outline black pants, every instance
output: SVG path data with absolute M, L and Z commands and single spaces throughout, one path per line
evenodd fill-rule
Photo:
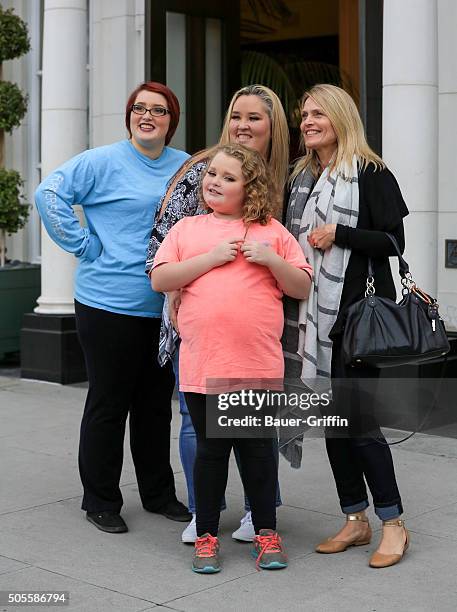
M 385 439 L 374 416 L 367 405 L 371 398 L 362 398 L 357 392 L 357 383 L 335 393 L 332 408 L 333 413 L 342 416 L 349 416 L 352 425 L 343 437 L 336 437 L 330 429 L 326 433 L 326 448 L 336 484 L 342 510 L 346 513 L 359 511 L 368 506 L 368 499 L 365 480 L 371 492 L 376 514 L 383 520 L 394 518 L 404 512 L 397 484 L 390 447 L 386 443 Z M 333 345 L 332 360 L 332 377 L 338 379 L 375 378 L 379 377 L 379 370 L 372 368 L 353 368 L 345 365 L 342 354 L 340 341 L 336 340 Z M 370 436 L 360 437 L 359 431 L 370 431 Z
M 217 537 L 219 523 L 221 502 L 227 485 L 229 459 L 232 447 L 236 447 L 239 455 L 241 467 L 240 473 L 245 491 L 250 503 L 254 528 L 256 533 L 261 529 L 276 529 L 276 501 L 278 468 L 273 439 L 265 438 L 252 439 L 248 438 L 206 438 L 206 395 L 185 392 L 185 399 L 197 437 L 197 451 L 194 466 L 194 488 L 196 499 L 196 523 L 198 536 L 208 533 Z
M 170 443 L 171 399 L 174 383 L 171 365 L 161 368 L 156 359 L 159 336 L 160 319 L 122 315 L 86 306 L 75 301 L 76 322 L 80 341 L 84 352 L 89 381 L 89 388 L 81 425 L 79 455 L 79 467 L 84 490 L 82 508 L 88 512 L 109 511 L 120 512 L 123 501 L 119 485 L 123 460 L 123 449 L 126 419 L 129 413 L 130 445 L 142 504 L 147 509 L 156 510 L 175 497 L 174 477 L 170 464 Z

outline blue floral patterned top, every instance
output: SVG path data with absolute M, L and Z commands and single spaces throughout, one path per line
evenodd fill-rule
M 148 246 L 145 272 L 149 275 L 157 251 L 170 229 L 182 218 L 207 213 L 200 205 L 199 193 L 201 177 L 207 166 L 207 159 L 194 162 L 177 182 L 170 196 L 162 217 L 159 217 L 166 192 L 159 202 Z M 159 363 L 163 366 L 173 355 L 176 350 L 179 337 L 172 325 L 168 313 L 168 300 L 165 296 L 162 314 L 158 358 Z

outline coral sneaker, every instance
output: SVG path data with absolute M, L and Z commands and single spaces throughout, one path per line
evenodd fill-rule
M 195 548 L 192 566 L 192 571 L 199 573 L 216 573 L 220 571 L 219 548 L 218 538 L 207 533 L 202 536 L 197 538 L 195 542 Z
M 279 569 L 286 568 L 288 564 L 287 557 L 283 549 L 281 539 L 278 534 L 278 533 L 270 529 L 262 529 L 257 536 L 254 537 L 252 555 L 256 560 L 256 565 L 257 569 Z

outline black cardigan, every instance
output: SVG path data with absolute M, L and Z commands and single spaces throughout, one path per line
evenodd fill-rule
M 395 255 L 395 249 L 385 232 L 389 232 L 396 238 L 402 252 L 405 246 L 403 219 L 409 213 L 395 177 L 387 168 L 375 171 L 374 164 L 369 164 L 367 168 L 359 173 L 359 214 L 356 228 L 338 224 L 336 229 L 335 244 L 340 247 L 347 247 L 351 249 L 351 254 L 346 271 L 337 319 L 330 333 L 332 339 L 343 331 L 346 311 L 351 304 L 363 298 L 366 288 L 366 282 L 369 257 L 373 258 L 376 295 L 396 299 L 396 293 L 389 262 L 389 256 Z
M 374 164 L 370 163 L 367 168 L 359 173 L 359 214 L 356 229 L 338 223 L 336 230 L 335 245 L 352 249 L 346 272 L 338 315 L 330 334 L 332 339 L 342 333 L 347 307 L 364 297 L 365 292 L 369 257 L 373 258 L 376 295 L 396 299 L 396 293 L 389 262 L 389 256 L 395 255 L 394 247 L 385 232 L 389 232 L 396 238 L 402 252 L 405 246 L 403 218 L 409 214 L 396 179 L 387 168 L 375 170 Z M 282 222 L 285 223 L 287 204 L 291 193 L 286 193 Z

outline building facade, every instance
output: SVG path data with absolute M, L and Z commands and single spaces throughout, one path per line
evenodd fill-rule
M 124 109 L 129 92 L 146 77 L 165 82 L 178 94 L 182 108 L 181 123 L 171 145 L 191 152 L 216 142 L 227 101 L 246 77 L 247 61 L 265 52 L 271 58 L 295 57 L 294 61 L 308 61 L 307 67 L 338 65 L 339 72 L 349 80 L 366 125 L 370 143 L 380 152 L 398 180 L 411 214 L 406 218 L 406 255 L 418 284 L 437 297 L 449 330 L 457 330 L 457 267 L 452 267 L 457 257 L 457 204 L 453 179 L 457 174 L 457 39 L 457 3 L 453 0 L 330 0 L 317 3 L 310 0 L 284 0 L 281 15 L 248 14 L 251 3 L 172 0 L 6 0 L 4 8 L 12 7 L 28 24 L 33 49 L 21 59 L 4 63 L 4 78 L 17 82 L 29 96 L 29 111 L 21 127 L 5 140 L 6 167 L 18 169 L 26 180 L 26 195 L 31 203 L 36 185 L 53 169 L 80 151 L 125 138 Z M 72 334 L 74 258 L 53 244 L 42 229 L 35 209 L 26 228 L 8 240 L 9 258 L 42 263 L 42 286 L 30 332 L 37 343 L 49 340 L 40 317 L 45 316 L 54 333 Z M 39 327 L 42 340 L 37 340 L 35 325 Z

